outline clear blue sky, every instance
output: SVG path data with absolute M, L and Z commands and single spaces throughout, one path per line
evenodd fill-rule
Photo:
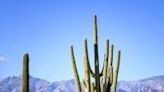
M 21 75 L 22 63 L 22 57 L 23 53 L 28 52 L 30 56 L 30 73 L 32 76 L 45 79 L 49 81 L 64 80 L 73 78 L 72 68 L 71 66 L 69 54 L 69 47 L 72 43 L 74 45 L 76 57 L 80 74 L 83 75 L 82 50 L 84 37 L 88 38 L 88 43 L 90 50 L 89 49 L 90 59 L 93 55 L 92 43 L 93 19 L 93 15 L 97 13 L 98 19 L 98 26 L 100 54 L 101 63 L 103 59 L 105 41 L 108 37 L 111 43 L 115 44 L 115 55 L 118 49 L 122 49 L 122 56 L 119 76 L 119 80 L 135 80 L 144 78 L 156 75 L 164 75 L 164 30 L 164 0 L 108 0 L 104 1 L 92 0 L 81 1 L 73 0 L 56 0 L 48 1 L 50 0 L 41 1 L 43 0 L 22 1 L 14 0 L 16 1 L 1 0 L 0 3 L 0 79 L 10 76 L 16 75 L 17 76 Z M 92 66 L 93 66 L 93 61 L 91 62 Z

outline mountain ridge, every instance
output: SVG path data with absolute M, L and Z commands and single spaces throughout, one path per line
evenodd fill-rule
M 118 83 L 117 92 L 164 92 L 164 75 L 158 75 L 160 76 L 155 76 L 143 79 L 132 81 L 123 81 L 125 80 L 118 81 Z M 57 81 L 53 82 L 46 81 L 46 80 L 30 76 L 30 92 L 75 92 L 75 84 L 74 79 L 66 80 Z M 20 92 L 21 78 L 21 76 L 10 76 L 1 80 L 0 81 L 0 92 Z

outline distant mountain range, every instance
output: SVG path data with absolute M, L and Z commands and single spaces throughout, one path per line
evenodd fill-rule
M 118 83 L 117 92 L 164 92 L 164 76 L 157 76 L 153 77 L 136 81 L 119 81 Z M 73 79 L 71 80 L 62 81 L 52 82 L 52 83 L 42 79 L 36 78 L 30 76 L 30 92 L 75 92 L 75 83 Z M 20 89 L 21 77 L 14 76 L 12 77 L 8 77 L 0 81 L 0 92 L 20 92 Z

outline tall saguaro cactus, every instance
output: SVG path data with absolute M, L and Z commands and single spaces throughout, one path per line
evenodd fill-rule
M 89 63 L 89 57 L 88 52 L 87 39 L 84 40 L 84 54 L 83 58 L 84 68 L 84 77 L 83 81 L 84 89 L 85 92 L 116 92 L 117 83 L 119 68 L 120 64 L 121 52 L 119 49 L 118 53 L 117 60 L 115 68 L 113 70 L 113 55 L 114 45 L 109 46 L 109 40 L 106 41 L 106 51 L 105 51 L 103 67 L 100 73 L 99 68 L 99 61 L 98 44 L 98 39 L 97 22 L 97 18 L 95 14 L 94 19 L 94 25 L 93 38 L 94 44 L 93 42 L 94 50 L 94 69 L 94 73 L 92 70 Z M 77 92 L 82 92 L 81 84 L 79 78 L 80 80 L 78 72 L 76 65 L 75 58 L 73 50 L 73 46 L 71 46 L 71 60 L 73 68 L 74 75 L 76 86 L 76 88 Z
M 26 54 L 24 54 L 23 59 L 23 65 L 22 78 L 22 83 L 21 92 L 29 92 L 29 56 L 26 52 Z

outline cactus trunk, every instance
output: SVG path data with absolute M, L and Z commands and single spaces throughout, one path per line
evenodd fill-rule
M 22 78 L 22 87 L 21 92 L 29 92 L 29 56 L 26 52 L 26 54 L 24 54 L 23 59 L 23 65 Z

